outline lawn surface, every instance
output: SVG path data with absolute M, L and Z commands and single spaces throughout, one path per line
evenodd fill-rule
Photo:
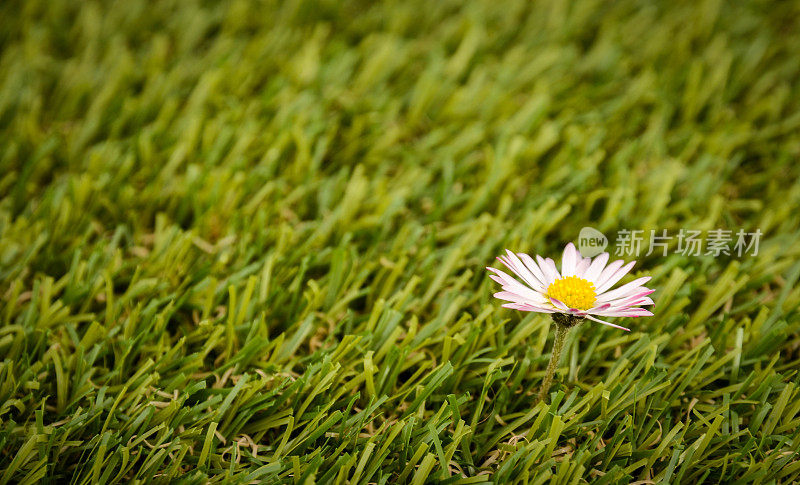
M 800 288 L 800 2 L 516 1 L 275 2 L 6 0 L 0 4 L 0 483 L 486 483 L 790 483 L 800 480 Z M 629 333 L 588 322 L 571 332 L 549 399 L 535 402 L 554 338 L 548 316 L 503 309 L 485 269 L 506 248 L 555 258 L 585 225 L 614 238 L 619 230 L 725 230 L 763 233 L 757 255 L 690 255 L 643 251 L 633 272 L 623 282 L 651 274 L 655 317 L 613 320 L 634 330 Z

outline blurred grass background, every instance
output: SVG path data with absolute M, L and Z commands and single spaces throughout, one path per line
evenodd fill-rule
M 791 483 L 799 480 L 800 250 L 800 2 L 544 0 L 535 2 L 129 1 L 10 0 L 0 3 L 0 483 L 630 483 Z M 594 226 L 611 237 L 620 229 L 763 231 L 758 256 L 712 258 L 654 254 L 637 263 L 635 274 L 652 274 L 656 317 L 623 321 L 631 334 L 588 324 L 571 333 L 550 402 L 533 405 L 551 348 L 548 317 L 501 309 L 483 267 L 505 248 L 555 257 L 583 226 Z

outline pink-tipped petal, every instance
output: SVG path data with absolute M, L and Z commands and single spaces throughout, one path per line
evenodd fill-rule
M 503 279 L 496 275 L 493 274 L 489 276 L 491 279 L 500 284 L 503 285 L 505 284 L 503 280 Z
M 515 279 L 506 273 L 501 270 L 491 267 L 486 268 L 496 274 L 490 276 L 492 279 L 502 284 L 510 284 L 516 281 Z
M 598 306 L 596 306 L 586 311 L 588 313 L 593 313 L 597 311 L 602 311 L 611 308 L 611 304 L 606 303 Z
M 512 302 L 516 302 L 521 303 L 525 301 L 518 294 L 508 291 L 503 291 L 499 292 L 493 293 L 493 297 L 499 299 Z
M 552 305 L 561 310 L 565 312 L 569 312 L 569 307 L 565 304 L 559 300 L 551 297 L 549 299 Z
M 533 311 L 529 305 L 522 303 L 508 303 L 501 305 L 504 308 L 512 309 L 522 311 Z
M 508 287 L 517 290 L 521 293 L 532 292 L 532 290 L 521 283 L 509 275 L 502 271 L 494 268 L 489 268 L 497 274 L 493 275 L 490 275 L 490 278 L 499 283 L 504 287 Z

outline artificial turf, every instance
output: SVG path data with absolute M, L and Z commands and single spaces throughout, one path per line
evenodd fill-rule
M 324 1 L 140 1 L 7 0 L 0 3 L 0 483 L 65 483 L 790 483 L 800 481 L 800 288 L 800 163 L 800 3 L 758 1 L 396 1 L 383 3 Z M 485 269 L 505 248 L 553 257 L 587 225 L 613 238 L 620 230 L 759 230 L 763 235 L 756 255 L 686 255 L 672 241 L 667 255 L 643 251 L 631 276 L 653 275 L 654 317 L 614 320 L 633 329 L 628 333 L 589 322 L 570 332 L 554 385 L 544 403 L 536 400 L 554 336 L 548 316 L 503 309 Z

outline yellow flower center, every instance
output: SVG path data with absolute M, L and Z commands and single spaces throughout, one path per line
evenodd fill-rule
M 596 300 L 595 286 L 592 283 L 584 279 L 574 276 L 568 276 L 554 281 L 547 289 L 547 297 L 559 300 L 571 308 L 586 310 L 592 308 Z

